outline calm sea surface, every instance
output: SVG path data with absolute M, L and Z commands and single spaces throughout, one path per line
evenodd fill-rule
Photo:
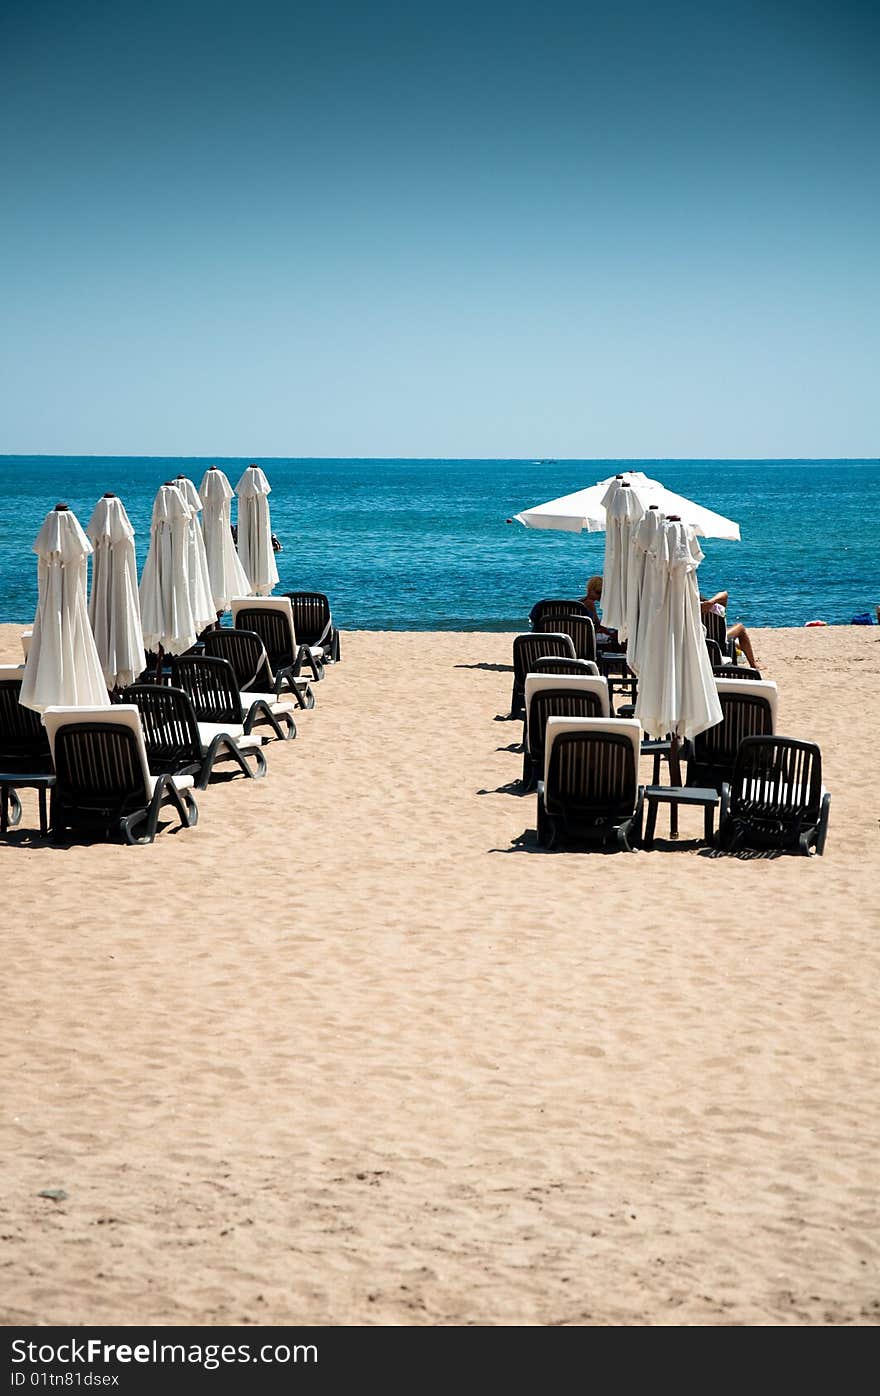
M 543 595 L 581 596 L 588 576 L 602 569 L 604 534 L 578 535 L 529 530 L 504 521 L 520 510 L 579 489 L 624 468 L 637 469 L 741 524 L 742 543 L 705 540 L 700 585 L 703 592 L 730 590 L 730 618 L 761 626 L 797 626 L 812 618 L 843 624 L 880 602 L 880 554 L 876 506 L 880 493 L 880 461 L 566 461 L 260 460 L 271 484 L 272 526 L 284 546 L 278 560 L 282 589 L 316 589 L 329 594 L 337 623 L 344 628 L 401 629 L 520 629 L 533 602 Z M 30 621 L 35 608 L 37 563 L 31 548 L 45 513 L 60 499 L 69 503 L 85 528 L 97 498 L 107 489 L 120 495 L 136 530 L 139 563 L 146 554 L 152 500 L 160 483 L 182 471 L 198 484 L 207 465 L 218 464 L 235 485 L 248 460 L 0 456 L 0 621 Z

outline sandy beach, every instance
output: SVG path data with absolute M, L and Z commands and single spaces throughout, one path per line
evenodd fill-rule
M 708 857 L 696 844 L 702 818 L 684 811 L 677 845 L 661 811 L 656 850 L 631 854 L 544 853 L 534 846 L 535 797 L 518 795 L 520 724 L 494 720 L 510 707 L 510 634 L 344 633 L 342 664 L 328 672 L 294 742 L 268 747 L 268 779 L 217 781 L 201 796 L 198 828 L 161 834 L 153 847 L 50 846 L 35 836 L 36 797 L 24 791 L 25 824 L 1 846 L 5 982 L 1 1316 L 8 1323 L 629 1324 L 869 1324 L 879 1319 L 877 1158 L 880 1063 L 877 1022 L 880 629 L 754 631 L 758 661 L 779 687 L 778 731 L 819 741 L 833 806 L 825 858 Z M 20 626 L 0 626 L 0 661 L 18 663 Z

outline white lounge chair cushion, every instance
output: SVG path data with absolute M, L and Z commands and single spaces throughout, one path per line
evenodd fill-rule
M 55 759 L 55 736 L 60 728 L 69 725 L 99 723 L 127 728 L 133 733 L 138 751 L 147 802 L 152 796 L 157 781 L 150 773 L 140 713 L 136 705 L 128 704 L 115 704 L 108 706 L 48 706 L 43 713 L 43 722 L 48 734 L 54 763 Z M 192 784 L 192 777 L 175 777 L 175 781 L 181 779 Z
M 193 788 L 194 784 L 194 777 L 190 775 L 175 775 L 171 777 L 174 787 L 179 791 L 184 791 Z M 148 789 L 150 798 L 152 798 L 158 778 L 160 777 L 150 776 Z
M 292 700 L 279 699 L 275 694 L 252 692 L 247 691 L 241 694 L 243 710 L 246 713 L 254 703 L 260 701 L 267 704 L 274 716 L 285 712 L 295 713 L 297 705 Z
M 776 733 L 778 691 L 776 681 L 739 679 L 716 678 L 716 688 L 719 694 L 740 694 L 764 697 L 769 703 L 771 715 L 771 732 Z
M 633 749 L 636 774 L 638 778 L 642 731 L 640 722 L 635 719 L 550 717 L 547 723 L 545 738 L 544 791 L 544 798 L 546 806 L 546 788 L 553 746 L 556 739 L 563 734 L 571 732 L 606 732 L 622 734 L 629 739 Z
M 238 748 L 242 750 L 248 750 L 256 748 L 262 745 L 263 739 L 260 734 L 245 734 L 242 725 L 231 723 L 221 724 L 198 722 L 199 735 L 204 753 L 218 735 L 225 735 L 230 737 Z
M 549 675 L 538 672 L 531 672 L 526 675 L 524 687 L 526 720 L 527 725 L 530 706 L 533 696 L 538 692 L 557 690 L 569 691 L 576 690 L 593 693 L 599 697 L 602 708 L 602 716 L 606 719 L 610 717 L 610 705 L 607 678 L 587 675 Z M 528 747 L 528 733 L 526 733 L 526 744 Z

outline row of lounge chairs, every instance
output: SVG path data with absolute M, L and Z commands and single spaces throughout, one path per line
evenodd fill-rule
M 0 667 L 0 833 L 21 820 L 20 789 L 32 784 L 40 791 L 41 832 L 46 833 L 45 790 L 51 789 L 51 833 L 56 837 L 78 829 L 107 835 L 117 831 L 127 843 L 152 843 L 164 808 L 176 814 L 181 827 L 192 827 L 199 820 L 194 790 L 205 790 L 218 762 L 230 763 L 247 778 L 261 778 L 268 772 L 263 744 L 267 737 L 287 741 L 296 736 L 295 712 L 315 705 L 312 683 L 322 679 L 327 664 L 339 662 L 342 647 L 325 598 L 311 608 L 315 622 L 304 641 L 294 624 L 291 597 L 251 598 L 234 606 L 233 627 L 207 631 L 194 652 L 172 657 L 161 676 L 148 669 L 138 682 L 111 695 L 111 707 L 48 708 L 42 716 L 20 705 L 21 667 Z
M 578 613 L 564 609 L 580 603 L 564 601 L 541 602 L 532 612 L 533 623 L 565 623 L 564 631 L 534 631 L 515 637 L 513 644 L 514 677 L 511 716 L 523 718 L 523 790 L 537 789 L 537 831 L 539 843 L 553 847 L 562 837 L 631 849 L 641 841 L 645 789 L 638 782 L 640 756 L 651 753 L 655 758 L 655 786 L 661 755 L 669 753 L 670 743 L 644 742 L 630 704 L 616 704 L 616 669 L 598 656 L 591 660 L 578 653 L 568 621 Z M 688 802 L 687 792 L 716 792 L 722 807 L 716 843 L 723 848 L 752 847 L 824 851 L 831 798 L 822 785 L 821 754 L 817 745 L 776 734 L 777 687 L 755 670 L 729 662 L 714 667 L 723 720 L 684 746 L 686 777 L 681 800 Z M 634 697 L 635 675 L 627 675 L 625 681 Z

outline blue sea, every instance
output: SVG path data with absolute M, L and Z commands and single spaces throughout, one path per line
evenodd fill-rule
M 741 523 L 742 543 L 703 540 L 705 559 L 699 572 L 702 592 L 730 591 L 730 618 L 759 626 L 798 626 L 813 618 L 843 624 L 880 602 L 880 556 L 876 504 L 880 496 L 880 461 L 620 461 L 260 459 L 271 485 L 272 527 L 284 546 L 278 560 L 282 589 L 316 589 L 329 594 L 336 622 L 343 628 L 520 630 L 533 602 L 541 596 L 581 596 L 588 576 L 602 569 L 604 534 L 568 534 L 528 530 L 505 521 L 519 511 L 586 486 L 621 469 L 640 469 L 682 494 Z M 0 541 L 0 621 L 29 622 L 35 609 L 37 564 L 31 547 L 46 512 L 59 500 L 67 501 L 85 527 L 97 498 L 108 489 L 120 495 L 136 530 L 139 560 L 146 556 L 152 500 L 160 483 L 182 471 L 198 484 L 207 465 L 219 464 L 234 485 L 248 461 L 244 459 L 0 456 Z

